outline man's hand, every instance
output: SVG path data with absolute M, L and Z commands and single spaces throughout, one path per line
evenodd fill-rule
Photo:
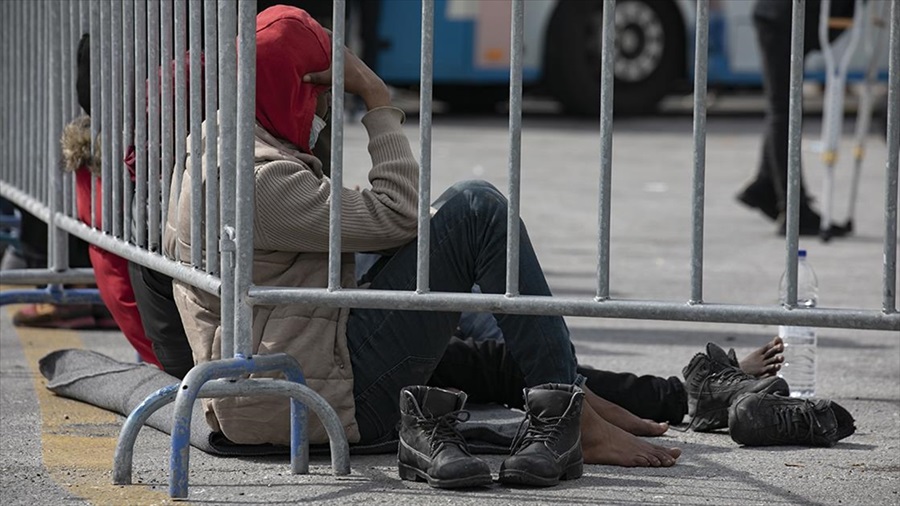
M 356 95 L 363 99 L 368 110 L 379 107 L 391 105 L 390 93 L 386 85 L 380 77 L 347 48 L 345 48 L 344 85 L 346 92 Z M 327 70 L 308 74 L 303 77 L 303 81 L 319 85 L 330 86 L 332 82 L 331 67 Z

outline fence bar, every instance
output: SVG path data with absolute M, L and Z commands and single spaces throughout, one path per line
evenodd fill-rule
M 253 170 L 237 170 L 236 193 L 239 207 L 236 218 L 237 244 L 237 255 L 234 273 L 235 279 L 234 291 L 235 295 L 234 313 L 235 317 L 235 357 L 250 357 L 252 353 L 252 308 L 247 297 L 248 290 L 252 283 L 253 257 L 253 232 L 255 201 L 255 179 Z M 256 24 L 256 0 L 249 0 L 238 4 L 238 37 L 239 41 L 237 69 L 237 148 L 236 167 L 248 169 L 254 165 L 256 66 L 256 46 L 255 42 Z
M 50 175 L 49 209 L 50 213 L 48 226 L 51 236 L 50 244 L 57 246 L 50 249 L 50 266 L 52 270 L 59 271 L 68 269 L 68 252 L 66 234 L 60 229 L 56 228 L 56 218 L 62 210 L 63 203 L 62 174 L 59 162 L 60 152 L 57 141 L 62 130 L 62 80 L 61 49 L 62 39 L 60 30 L 50 29 L 47 34 L 50 40 L 49 48 L 49 134 L 47 138 L 48 147 L 47 152 L 49 160 L 47 164 L 39 169 L 49 171 Z M 62 6 L 59 2 L 48 3 L 49 27 L 58 27 L 61 23 L 60 13 Z
M 0 108 L 0 148 L 2 155 L 3 171 L 0 175 L 8 176 L 10 168 L 14 167 L 13 148 L 11 121 L 13 117 L 12 109 L 14 88 L 13 80 L 14 73 L 11 60 L 15 35 L 13 26 L 9 26 L 0 36 L 0 73 L 3 77 L 0 80 Z M 0 16 L 13 22 L 12 9 L 9 3 L 0 4 Z
M 695 41 L 694 87 L 693 132 L 693 163 L 692 227 L 691 278 L 691 304 L 701 303 L 703 299 L 703 274 L 705 187 L 707 112 L 706 101 L 707 95 L 709 17 L 709 0 L 698 0 L 697 5 L 697 15 Z
M 201 127 L 202 119 L 202 94 L 200 62 L 200 56 L 202 49 L 202 7 L 201 0 L 189 0 L 189 26 L 188 31 L 190 35 L 189 79 L 190 93 L 189 113 L 191 136 L 190 134 L 191 208 L 191 239 L 191 263 L 195 266 L 201 266 L 203 258 L 203 226 L 204 220 L 199 219 L 203 214 L 203 205 L 202 194 L 203 188 L 201 155 L 202 145 Z M 167 217 L 163 217 L 164 223 Z
M 37 29 L 37 65 L 38 77 L 35 97 L 37 101 L 36 144 L 38 148 L 35 165 L 32 169 L 35 179 L 36 197 L 47 203 L 46 181 L 48 177 L 49 169 L 47 165 L 47 146 L 45 138 L 48 127 L 47 121 L 48 75 L 47 55 L 48 43 L 48 25 L 47 21 L 48 5 L 45 1 L 38 6 Z M 48 237 L 48 246 L 52 252 L 54 245 L 49 244 Z M 48 228 L 48 233 L 52 235 L 53 231 Z
M 519 294 L 519 267 L 520 221 L 521 165 L 522 98 L 523 47 L 524 25 L 524 4 L 522 0 L 513 0 L 511 8 L 511 34 L 509 121 L 510 149 L 508 164 L 509 189 L 508 194 L 506 278 L 506 295 L 512 297 Z
M 134 148 L 134 119 L 135 111 L 134 90 L 135 46 L 134 31 L 135 19 L 134 0 L 124 0 L 123 5 L 123 33 L 124 67 L 122 88 L 124 93 L 124 103 L 121 116 L 122 124 L 122 146 Z M 122 172 L 123 212 L 123 239 L 127 242 L 132 242 L 133 228 L 132 206 L 133 196 L 133 183 L 129 174 Z
M 235 4 L 228 2 L 218 2 L 218 16 L 220 29 L 218 34 L 219 52 L 219 93 L 222 106 L 219 115 L 221 138 L 221 155 L 220 165 L 221 187 L 225 189 L 236 188 L 236 139 L 237 69 L 236 32 L 237 22 Z M 236 193 L 232 191 L 224 191 L 220 204 L 223 235 L 221 241 L 222 256 L 221 260 L 222 286 L 220 304 L 222 316 L 227 316 L 230 308 L 235 307 L 234 270 L 235 260 L 235 249 Z M 222 317 L 221 357 L 226 358 L 234 357 L 235 332 L 235 321 L 232 310 L 232 318 Z
M 90 38 L 90 73 L 93 81 L 99 80 L 100 74 L 100 2 L 90 2 L 89 34 Z M 99 147 L 97 143 L 99 139 L 101 110 L 101 87 L 92 82 L 90 93 L 91 110 L 89 112 L 90 116 L 91 140 L 91 153 L 96 155 Z M 97 229 L 98 217 L 96 206 L 96 176 L 91 176 L 90 225 Z
M 27 109 L 26 137 L 27 147 L 24 156 L 26 164 L 25 179 L 29 195 L 36 196 L 35 189 L 35 173 L 38 167 L 34 158 L 37 154 L 35 143 L 36 101 L 34 90 L 23 86 L 23 95 L 26 99 Z M 27 44 L 25 50 L 29 61 L 39 61 L 36 53 L 37 49 L 37 33 L 35 22 L 39 6 L 31 3 L 27 8 L 27 16 L 25 20 Z M 28 78 L 27 83 L 38 83 L 37 65 L 26 65 Z
M 160 204 L 165 216 L 167 188 L 166 179 L 162 183 L 162 203 L 160 199 L 160 184 L 161 172 L 167 175 L 172 166 L 167 164 L 166 153 L 171 150 L 171 109 L 172 105 L 171 96 L 172 89 L 170 65 L 161 65 L 161 60 L 167 62 L 171 60 L 172 32 L 172 2 L 148 2 L 148 47 L 147 90 L 149 107 L 148 120 L 149 133 L 147 198 L 148 214 L 148 246 L 151 251 L 160 251 Z
M 887 145 L 888 153 L 886 167 L 885 200 L 885 219 L 883 293 L 882 309 L 887 313 L 896 313 L 897 265 L 898 217 L 898 171 L 900 171 L 900 114 L 900 44 L 900 6 L 895 0 L 891 7 L 889 66 L 888 112 Z
M 111 22 L 112 66 L 111 71 L 112 87 L 111 94 L 112 101 L 111 116 L 111 123 L 112 155 L 108 163 L 112 178 L 110 183 L 112 208 L 110 212 L 112 217 L 111 229 L 114 236 L 122 238 L 122 219 L 123 215 L 122 198 L 122 191 L 123 167 L 121 162 L 123 158 L 122 139 L 123 92 L 122 65 L 123 51 L 122 0 L 112 2 Z
M 157 182 L 153 178 L 153 174 L 150 175 L 150 211 L 152 219 L 156 218 L 156 226 L 150 226 L 151 239 L 150 244 L 158 249 L 161 236 L 160 218 L 164 222 L 169 213 L 169 192 L 172 187 L 172 169 L 175 165 L 175 155 L 173 151 L 175 138 L 178 134 L 171 131 L 175 120 L 172 109 L 174 105 L 174 97 L 172 87 L 172 42 L 173 38 L 172 15 L 174 6 L 173 2 L 162 2 L 160 12 L 160 48 L 159 61 L 155 63 L 156 67 L 148 70 L 151 76 L 161 71 L 159 87 L 150 89 L 153 96 L 159 94 L 157 90 L 162 89 L 162 94 L 160 98 L 160 113 L 162 121 L 160 128 L 160 143 L 162 147 L 162 159 L 159 166 L 160 176 L 160 195 L 153 195 L 153 184 Z M 155 212 L 154 206 L 159 206 L 159 213 Z M 154 171 L 153 162 L 149 170 Z
M 72 76 L 70 69 L 75 67 L 77 46 L 72 44 L 69 9 L 73 2 L 64 3 L 64 0 L 57 0 L 53 8 L 57 11 L 51 16 L 50 27 L 58 27 L 59 38 L 52 37 L 56 41 L 51 44 L 57 47 L 60 52 L 60 56 L 57 60 L 56 64 L 59 68 L 61 83 L 60 87 L 61 99 L 60 113 L 63 120 L 63 126 L 70 118 L 74 89 L 74 80 L 70 80 Z
M 434 292 L 419 295 L 413 291 L 388 291 L 361 289 L 346 289 L 335 293 L 324 289 L 308 289 L 269 287 L 253 287 L 249 295 L 255 305 L 272 305 L 297 303 L 312 304 L 324 307 L 380 308 L 389 307 L 393 310 L 467 311 L 518 314 L 552 315 L 658 320 L 778 325 L 803 325 L 819 327 L 850 328 L 877 330 L 900 330 L 900 313 L 886 313 L 879 311 L 851 309 L 814 308 L 797 311 L 775 306 L 763 306 L 708 303 L 689 305 L 678 302 L 628 300 L 608 300 L 599 305 L 595 300 L 580 297 L 522 295 L 512 298 L 497 294 L 452 293 Z
M 787 292 L 784 304 L 789 307 L 797 307 L 797 255 L 799 239 L 799 213 L 802 111 L 802 89 L 803 77 L 805 0 L 794 0 L 792 8 L 792 26 L 790 76 L 789 119 L 787 203 L 786 240 L 786 262 Z
M 63 90 L 69 95 L 69 107 L 66 112 L 72 119 L 84 113 L 79 106 L 76 85 L 78 73 L 77 56 L 77 49 L 83 31 L 80 22 L 83 9 L 79 0 L 71 0 L 67 3 L 69 10 L 69 18 L 65 24 L 68 28 L 69 53 L 74 63 L 67 63 L 64 58 L 63 65 L 67 65 L 70 75 L 70 81 L 67 92 Z M 77 216 L 76 197 L 73 173 L 67 172 L 64 177 L 65 201 L 65 212 L 67 216 Z
M 174 66 L 174 172 L 172 166 L 162 165 L 164 190 L 172 187 L 176 189 L 171 197 L 176 208 L 180 199 L 181 182 L 185 168 L 187 126 L 188 114 L 187 107 L 185 66 L 187 13 L 186 8 L 186 0 L 174 0 L 174 54 L 171 60 L 164 57 L 162 63 L 163 68 Z M 167 123 L 164 118 L 162 127 L 164 134 L 171 132 L 171 123 Z M 164 98 L 163 106 L 164 110 L 169 104 L 168 100 Z M 200 244 L 192 241 L 192 249 Z M 164 76 L 164 86 L 169 80 Z M 167 213 L 163 213 L 163 220 L 167 218 Z M 165 174 L 171 174 L 171 178 L 166 178 Z
M 218 139 L 218 128 L 216 114 L 218 106 L 218 70 L 217 11 L 216 0 L 205 0 L 204 8 L 205 22 L 204 30 L 205 52 L 208 56 L 204 60 L 205 103 L 206 141 L 205 150 L 206 166 L 206 271 L 216 276 L 220 272 L 219 263 L 218 232 L 219 228 Z
M 328 289 L 333 291 L 341 289 L 341 212 L 343 180 L 343 145 L 344 123 L 344 64 L 345 16 L 346 0 L 334 0 L 333 12 L 332 59 L 332 94 L 331 185 L 330 217 L 329 224 L 329 272 Z
M 24 128 L 12 129 L 14 119 L 24 120 L 22 109 L 23 102 L 21 93 L 24 76 L 22 47 L 23 43 L 21 18 L 24 9 L 14 9 L 12 4 L 6 3 L 13 21 L 10 32 L 10 44 L 3 46 L 9 48 L 8 53 L 11 72 L 4 72 L 3 76 L 6 82 L 11 81 L 11 86 L 6 86 L 9 98 L 8 103 L 12 114 L 7 117 L 9 125 L 6 131 L 11 137 L 12 145 L 10 167 L 12 171 L 13 180 L 22 185 L 23 166 L 22 155 Z
M 148 119 L 153 125 L 153 98 L 150 99 L 149 116 L 146 111 L 148 106 L 147 83 L 148 52 L 155 52 L 154 48 L 158 43 L 158 38 L 148 37 L 148 28 L 151 24 L 148 20 L 147 3 L 143 1 L 137 1 L 134 15 L 135 19 L 134 48 L 135 54 L 134 83 L 135 151 L 135 195 L 136 203 L 134 207 L 135 214 L 136 234 L 135 243 L 142 248 L 147 247 L 147 226 L 148 218 L 147 213 L 148 151 L 147 147 L 148 137 Z M 158 13 L 155 18 L 151 17 L 153 24 L 158 26 Z M 158 145 L 151 144 L 155 150 L 158 154 Z M 150 3 L 155 6 L 155 2 Z
M 420 138 L 420 167 L 418 213 L 417 262 L 417 293 L 425 293 L 430 291 L 430 218 L 431 196 L 432 146 L 432 121 L 434 18 L 434 0 L 422 0 L 422 10 L 420 92 L 419 134 Z
M 610 266 L 610 250 L 609 246 L 611 213 L 612 155 L 613 112 L 614 56 L 615 26 L 614 22 L 615 0 L 604 0 L 603 9 L 600 89 L 600 168 L 598 228 L 599 234 L 598 257 L 598 273 L 597 300 L 604 301 L 609 299 Z
M 110 233 L 112 229 L 112 216 L 113 212 L 112 197 L 112 179 L 111 175 L 113 163 L 112 139 L 113 135 L 112 118 L 114 101 L 104 102 L 101 112 L 101 189 L 101 228 L 106 233 Z M 111 73 L 112 67 L 112 25 L 111 12 L 113 7 L 111 0 L 101 0 L 101 25 L 100 36 L 101 58 L 101 92 L 103 96 L 112 96 L 114 87 Z

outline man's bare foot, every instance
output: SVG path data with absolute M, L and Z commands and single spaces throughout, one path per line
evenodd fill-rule
M 784 347 L 783 340 L 777 336 L 760 348 L 752 352 L 740 362 L 740 368 L 746 373 L 759 378 L 771 376 L 775 375 L 780 369 L 784 358 L 782 354 Z
M 585 463 L 613 465 L 628 467 L 672 467 L 681 454 L 681 450 L 677 448 L 665 448 L 645 441 L 629 433 L 607 421 L 593 409 L 589 403 L 585 403 L 582 410 L 581 423 L 582 448 Z
M 640 418 L 618 405 L 600 397 L 595 394 L 586 387 L 582 387 L 585 393 L 585 398 L 588 404 L 601 416 L 607 421 L 613 425 L 629 433 L 639 436 L 659 436 L 665 433 L 669 427 L 668 423 L 663 422 L 659 423 L 652 420 L 644 419 Z

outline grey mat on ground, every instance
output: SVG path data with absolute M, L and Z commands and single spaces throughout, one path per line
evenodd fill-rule
M 178 379 L 150 365 L 121 362 L 94 351 L 77 349 L 67 349 L 52 352 L 41 359 L 39 365 L 42 375 L 48 380 L 47 388 L 58 395 L 84 402 L 126 416 L 151 394 L 162 388 L 178 383 Z M 474 453 L 507 453 L 522 418 L 521 412 L 494 405 L 476 405 L 466 408 L 471 414 L 469 421 L 461 423 L 460 430 Z M 255 456 L 288 454 L 289 450 L 286 446 L 234 444 L 220 433 L 213 432 L 206 422 L 200 402 L 193 406 L 190 442 L 192 446 L 210 454 L 226 456 Z M 148 418 L 147 425 L 170 435 L 174 419 L 174 402 L 164 406 Z M 396 453 L 397 439 L 375 445 L 351 445 L 351 454 Z M 311 445 L 310 453 L 323 454 L 328 452 L 328 445 Z

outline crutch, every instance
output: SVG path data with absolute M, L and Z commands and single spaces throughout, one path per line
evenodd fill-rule
M 874 5 L 868 6 L 870 13 L 869 19 L 871 28 L 864 40 L 863 50 L 867 63 L 866 73 L 860 94 L 856 120 L 855 143 L 853 152 L 854 162 L 853 177 L 851 183 L 847 216 L 847 220 L 843 228 L 848 233 L 852 232 L 861 168 L 865 153 L 865 144 L 870 129 L 873 107 L 872 89 L 878 74 L 878 68 L 885 40 L 881 33 L 886 23 L 886 8 L 890 2 L 878 2 Z
M 831 0 L 822 0 L 819 27 L 819 37 L 826 66 L 826 80 L 822 130 L 822 159 L 825 165 L 825 176 L 823 180 L 823 205 L 820 232 L 821 239 L 826 242 L 836 235 L 843 235 L 843 230 L 832 226 L 834 171 L 842 125 L 845 87 L 849 64 L 861 35 L 864 6 L 862 0 L 855 0 L 854 18 L 833 18 L 829 16 Z M 850 39 L 839 60 L 836 59 L 834 48 L 829 39 L 828 32 L 830 28 L 850 29 Z

